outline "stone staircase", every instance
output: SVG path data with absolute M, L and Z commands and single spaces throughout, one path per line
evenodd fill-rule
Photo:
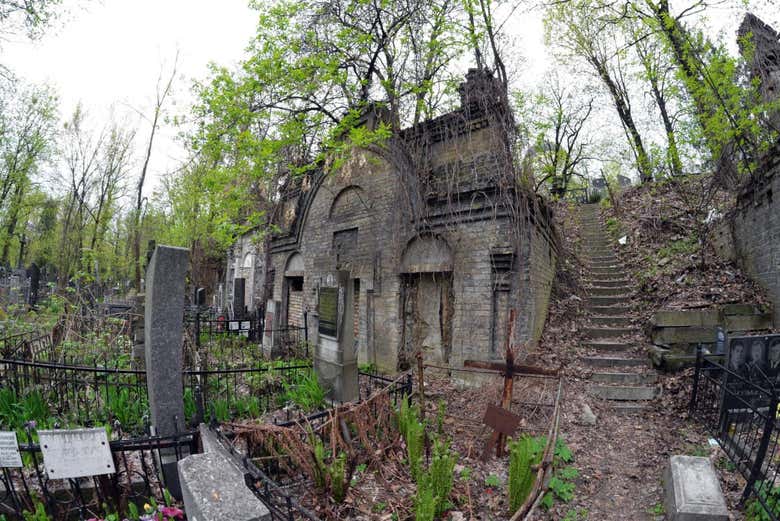
M 585 341 L 584 346 L 590 354 L 581 357 L 584 364 L 593 368 L 589 390 L 590 395 L 609 401 L 617 412 L 626 413 L 641 412 L 649 401 L 657 396 L 658 391 L 655 385 L 657 376 L 650 366 L 647 356 L 643 353 L 637 353 L 632 338 L 638 333 L 629 316 L 632 288 L 626 272 L 614 252 L 607 232 L 600 221 L 598 205 L 584 205 L 581 211 L 583 255 L 586 265 L 587 304 L 586 309 L 590 325 L 584 331 Z

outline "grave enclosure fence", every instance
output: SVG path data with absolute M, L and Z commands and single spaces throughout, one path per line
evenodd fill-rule
M 41 504 L 51 519 L 62 520 L 102 518 L 106 508 L 120 512 L 127 512 L 128 504 L 133 503 L 142 513 L 144 504 L 153 501 L 161 502 L 165 499 L 164 485 L 159 478 L 158 455 L 160 450 L 173 450 L 177 461 L 198 450 L 198 431 L 181 433 L 166 437 L 147 436 L 129 440 L 114 440 L 109 443 L 115 470 L 114 474 L 66 479 L 49 479 L 46 474 L 40 444 L 35 441 L 33 431 L 28 426 L 19 447 L 24 466 L 20 468 L 3 468 L 0 477 L 0 514 L 7 519 L 27 519 L 26 514 L 35 510 L 37 503 Z
M 777 479 L 780 468 L 780 423 L 778 419 L 778 394 L 771 379 L 761 372 L 757 374 L 741 374 L 728 368 L 724 360 L 724 355 L 706 355 L 700 347 L 697 351 L 692 391 L 689 406 L 690 416 L 701 422 L 715 438 L 735 468 L 747 480 L 741 499 L 741 504 L 749 503 L 748 508 L 766 515 L 759 518 L 780 521 L 780 484 Z

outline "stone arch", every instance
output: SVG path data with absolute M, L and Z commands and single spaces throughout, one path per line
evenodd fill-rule
M 448 243 L 442 238 L 433 234 L 423 234 L 417 236 L 410 240 L 403 252 L 401 263 L 401 273 L 423 273 L 452 272 L 454 263 L 451 249 Z
M 370 209 L 370 199 L 362 188 L 356 185 L 351 185 L 344 188 L 337 194 L 332 203 L 329 213 L 329 218 L 333 221 L 341 221 L 351 219 L 366 214 Z
M 285 274 L 289 276 L 292 275 L 302 275 L 305 270 L 304 265 L 303 257 L 300 253 L 296 251 L 291 254 L 288 258 L 285 265 Z

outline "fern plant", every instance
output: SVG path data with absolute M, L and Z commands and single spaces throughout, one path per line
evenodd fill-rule
M 451 451 L 449 442 L 443 442 L 438 439 L 434 441 L 433 452 L 426 479 L 430 484 L 436 499 L 436 515 L 443 513 L 446 508 L 447 502 L 454 483 L 454 468 L 458 457 Z
M 417 493 L 414 500 L 415 514 L 415 521 L 434 521 L 437 511 L 437 499 L 434 492 L 432 483 L 428 476 L 423 476 L 419 481 L 417 487 Z
M 421 465 L 424 448 L 425 430 L 425 425 L 419 421 L 420 414 L 418 406 L 410 406 L 407 397 L 402 400 L 398 418 L 399 430 L 404 438 L 407 449 L 407 455 L 412 477 L 416 482 L 420 474 Z
M 509 443 L 510 454 L 509 477 L 509 496 L 510 510 L 513 514 L 528 498 L 535 480 L 531 467 L 540 463 L 544 444 L 540 440 L 528 436 L 524 436 L 519 439 Z

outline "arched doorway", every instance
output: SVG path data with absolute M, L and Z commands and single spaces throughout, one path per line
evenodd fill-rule
M 304 282 L 304 265 L 303 258 L 300 253 L 295 252 L 288 259 L 285 267 L 282 302 L 284 314 L 282 324 L 284 326 L 304 327 L 304 294 L 303 290 Z
M 399 355 L 399 369 L 405 369 L 410 366 L 416 352 L 421 349 L 426 360 L 439 363 L 449 363 L 452 344 L 452 327 L 454 308 L 452 285 L 453 259 L 450 247 L 442 238 L 429 234 L 416 237 L 409 242 L 403 253 L 401 265 L 401 294 L 402 338 Z

